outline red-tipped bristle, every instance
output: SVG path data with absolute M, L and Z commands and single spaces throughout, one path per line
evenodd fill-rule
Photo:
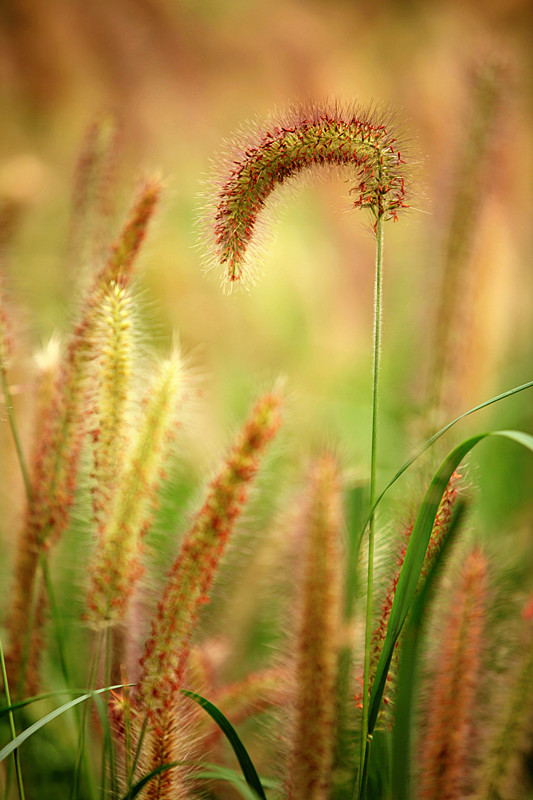
M 339 103 L 322 106 L 300 106 L 290 110 L 282 119 L 274 119 L 258 134 L 247 137 L 243 145 L 235 148 L 227 162 L 227 172 L 221 178 L 214 215 L 214 260 L 225 268 L 227 281 L 231 283 L 244 277 L 248 263 L 249 247 L 253 239 L 257 221 L 272 192 L 281 184 L 307 170 L 322 166 L 345 166 L 353 169 L 353 207 L 370 209 L 375 222 L 378 218 L 395 220 L 399 211 L 406 206 L 406 181 L 404 165 L 397 139 L 389 127 L 389 119 L 381 122 L 371 114 L 355 109 L 343 108 Z

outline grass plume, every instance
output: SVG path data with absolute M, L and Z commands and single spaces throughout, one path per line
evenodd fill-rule
M 246 278 L 249 251 L 259 215 L 275 188 L 306 170 L 322 166 L 347 167 L 351 170 L 353 185 L 350 191 L 354 196 L 353 207 L 369 209 L 375 222 L 379 219 L 396 219 L 398 213 L 405 205 L 406 183 L 404 164 L 397 139 L 390 129 L 372 114 L 357 108 L 346 108 L 338 104 L 297 106 L 278 119 L 273 119 L 259 134 L 246 137 L 243 143 L 236 146 L 229 159 L 228 172 L 222 178 L 216 201 L 213 260 L 224 268 L 226 279 L 230 284 Z
M 288 768 L 287 797 L 291 800 L 323 800 L 330 796 L 336 735 L 336 715 L 337 703 L 336 690 L 341 624 L 341 558 L 340 554 L 341 514 L 341 484 L 338 465 L 332 456 L 324 455 L 314 463 L 310 474 L 306 507 L 302 522 L 304 543 L 302 596 L 295 659 L 295 677 L 294 722 Z

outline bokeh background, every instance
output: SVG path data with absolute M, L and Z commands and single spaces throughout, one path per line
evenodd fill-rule
M 140 176 L 155 171 L 163 176 L 166 188 L 163 205 L 141 259 L 138 284 L 153 345 L 163 352 L 178 339 L 198 387 L 191 434 L 185 448 L 201 473 L 210 469 L 259 388 L 285 375 L 290 398 L 286 445 L 297 465 L 313 449 L 329 443 L 338 449 L 348 469 L 363 476 L 368 469 L 374 243 L 368 218 L 351 210 L 345 174 L 303 185 L 287 197 L 260 269 L 260 283 L 249 292 L 221 293 L 219 275 L 203 271 L 196 223 L 208 201 L 201 196 L 214 159 L 234 130 L 296 100 L 332 98 L 394 108 L 413 164 L 411 210 L 386 230 L 383 399 L 381 406 L 380 480 L 390 476 L 429 429 L 424 416 L 428 363 L 444 356 L 429 347 L 452 201 L 462 178 L 459 168 L 471 119 L 473 76 L 481 64 L 494 58 L 503 63 L 502 100 L 476 195 L 476 228 L 468 261 L 470 295 L 458 327 L 463 359 L 451 415 L 531 377 L 532 281 L 532 60 L 533 8 L 528 0 L 442 1 L 216 0 L 3 0 L 0 9 L 0 196 L 16 203 L 21 211 L 6 265 L 7 283 L 19 309 L 23 356 L 67 326 L 76 297 L 76 259 L 67 249 L 75 165 L 86 128 L 102 112 L 117 116 L 120 134 L 116 200 L 103 239 L 113 239 Z M 497 529 L 531 494 L 531 482 L 517 480 L 529 463 L 509 447 L 496 445 L 478 460 L 487 505 L 486 526 Z M 497 424 L 533 429 L 530 396 L 526 394 L 477 416 L 468 429 Z M 15 463 L 5 447 L 4 486 L 10 486 Z M 24 368 L 16 401 L 24 411 Z M 505 478 L 505 492 L 493 490 Z

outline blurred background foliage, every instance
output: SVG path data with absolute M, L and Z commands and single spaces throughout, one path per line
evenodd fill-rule
M 383 399 L 381 403 L 380 480 L 384 482 L 432 429 L 426 415 L 428 365 L 445 357 L 431 346 L 449 219 L 462 176 L 458 172 L 471 120 L 474 75 L 480 64 L 495 57 L 504 63 L 501 104 L 477 189 L 475 227 L 466 264 L 468 297 L 457 325 L 458 373 L 446 420 L 488 397 L 531 378 L 533 286 L 531 252 L 533 77 L 533 8 L 529 0 L 456 1 L 380 0 L 202 0 L 2 0 L 0 7 L 0 198 L 17 208 L 16 230 L 4 265 L 22 336 L 12 375 L 21 420 L 30 419 L 31 397 L 25 392 L 30 354 L 56 330 L 65 330 L 76 298 L 77 258 L 67 250 L 74 169 L 86 128 L 101 113 L 115 114 L 120 126 L 120 158 L 116 166 L 118 191 L 101 239 L 113 239 L 140 174 L 156 170 L 163 175 L 167 189 L 163 205 L 142 256 L 138 284 L 153 342 L 164 351 L 178 337 L 198 387 L 183 448 L 190 484 L 208 473 L 258 388 L 285 374 L 291 403 L 286 429 L 286 451 L 297 464 L 324 442 L 338 449 L 347 468 L 364 477 L 368 473 L 371 388 L 371 346 L 374 244 L 368 218 L 351 210 L 345 174 L 302 185 L 286 201 L 265 254 L 258 287 L 223 296 L 218 275 L 203 272 L 196 224 L 207 201 L 201 195 L 214 158 L 235 129 L 295 100 L 333 98 L 395 108 L 413 166 L 412 209 L 386 230 Z M 500 539 L 508 522 L 522 531 L 517 554 L 529 549 L 531 462 L 506 443 L 489 445 L 475 458 L 474 477 L 483 487 L 482 529 Z M 463 431 L 494 426 L 533 429 L 530 392 L 470 419 Z M 5 425 L 2 429 L 2 526 L 8 532 L 21 510 L 14 501 L 20 480 Z

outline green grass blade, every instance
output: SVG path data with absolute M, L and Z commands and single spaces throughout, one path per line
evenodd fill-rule
M 25 800 L 25 795 L 20 762 L 18 750 L 15 745 L 14 750 L 13 758 L 17 780 L 18 791 L 20 800 Z M 10 706 L 10 691 L 2 642 L 0 639 L 0 663 L 2 678 L 8 706 Z M 13 713 L 10 709 L 8 713 L 9 717 L 9 726 L 11 735 L 14 743 L 16 740 L 16 731 Z M 9 778 L 9 771 L 8 771 L 5 788 L 5 796 L 8 796 Z
M 229 721 L 218 708 L 205 698 L 189 690 L 181 690 L 182 694 L 192 699 L 199 705 L 206 710 L 222 731 L 228 740 L 238 760 L 247 784 L 251 787 L 261 800 L 266 800 L 266 796 L 257 772 L 248 754 L 237 733 Z
M 195 774 L 195 778 L 208 781 L 225 781 L 231 784 L 244 800 L 258 800 L 259 796 L 255 790 L 247 783 L 239 773 L 232 769 L 216 764 L 209 764 L 200 772 Z
M 474 436 L 464 441 L 449 453 L 433 477 L 420 508 L 411 535 L 395 593 L 386 634 L 372 686 L 369 704 L 368 731 L 369 741 L 375 726 L 394 650 L 414 598 L 436 516 L 441 500 L 452 474 L 466 455 L 481 441 L 491 436 L 498 436 L 512 440 L 533 451 L 533 436 L 524 432 L 508 431 L 491 431 Z M 359 798 L 364 797 L 369 758 L 368 746 L 362 769 L 362 775 L 359 781 Z
M 102 758 L 101 779 L 101 795 L 104 799 L 107 793 L 106 780 L 109 779 L 110 786 L 110 790 L 109 794 L 113 797 L 118 797 L 118 781 L 116 763 L 116 756 L 113 737 L 109 717 L 108 708 L 100 696 L 95 696 L 94 700 L 102 729 L 103 737 L 102 749 L 106 755 L 106 759 Z
M 377 507 L 386 493 L 417 459 L 433 445 L 439 439 L 460 421 L 473 414 L 498 402 L 529 389 L 533 388 L 533 381 L 528 382 L 491 398 L 465 412 L 447 424 L 427 440 L 418 451 L 406 461 L 389 482 L 378 496 L 371 510 L 364 523 L 364 529 L 367 527 L 370 517 Z
M 456 538 L 466 509 L 466 502 L 459 500 L 453 510 L 450 522 L 422 588 L 416 596 L 403 635 L 395 702 L 395 719 L 393 729 L 392 762 L 392 784 L 395 788 L 395 800 L 411 800 L 410 782 L 412 714 L 413 710 L 418 658 L 418 649 L 421 638 L 423 619 L 426 613 L 431 593 L 441 571 L 445 556 Z
M 343 613 L 345 621 L 352 619 L 357 590 L 357 568 L 364 530 L 360 527 L 364 516 L 364 512 L 368 506 L 368 488 L 366 482 L 350 487 L 346 493 L 345 503 L 347 522 L 346 563 L 346 576 L 344 594 L 344 608 Z
M 171 763 L 160 765 L 149 773 L 148 773 L 135 783 L 121 799 L 122 800 L 133 800 L 149 782 L 160 774 L 171 769 L 182 765 L 183 762 L 171 762 Z
M 107 687 L 87 693 L 65 704 L 51 712 L 33 724 L 14 739 L 0 751 L 0 762 L 6 758 L 16 749 L 35 733 L 51 721 L 77 705 L 94 696 L 113 689 L 123 688 L 123 684 L 110 687 Z
M 529 449 L 533 452 L 533 436 L 520 431 L 491 431 L 474 436 L 464 441 L 449 453 L 433 477 L 420 508 L 410 539 L 396 589 L 386 634 L 371 692 L 369 716 L 369 733 L 373 731 L 376 721 L 394 648 L 414 598 L 438 508 L 452 474 L 466 455 L 481 441 L 490 436 L 499 436 L 513 440 Z
M 148 727 L 148 714 L 145 713 L 133 758 L 128 778 L 131 789 L 131 787 L 141 754 L 144 741 Z
M 37 695 L 15 702 L 8 706 L 4 706 L 0 708 L 0 718 L 11 712 L 17 711 L 27 706 L 40 701 L 57 697 L 64 695 L 80 695 L 86 693 L 86 689 L 66 689 L 58 690 Z M 119 687 L 109 687 L 109 689 L 124 688 L 122 685 Z M 136 684 L 129 684 L 126 686 L 133 686 Z

